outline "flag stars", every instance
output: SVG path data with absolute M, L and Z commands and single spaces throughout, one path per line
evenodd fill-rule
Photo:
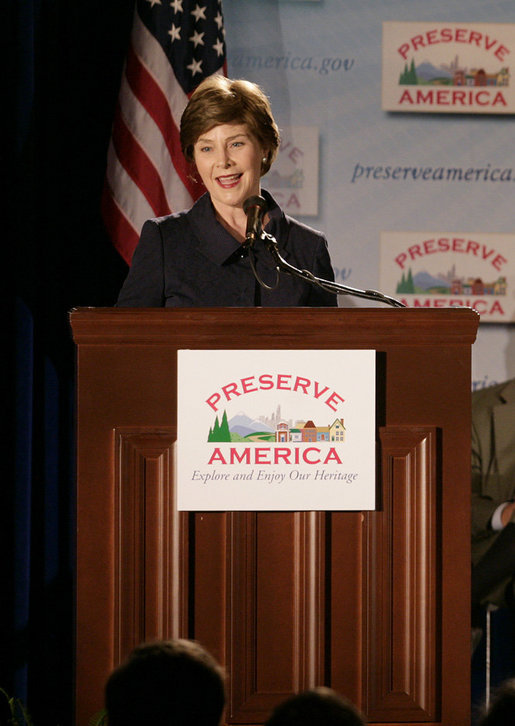
M 220 10 L 214 18 L 214 22 L 216 23 L 219 30 L 222 28 L 223 22 L 223 18 L 220 12 Z
M 191 11 L 191 13 L 195 18 L 196 22 L 197 22 L 201 19 L 206 19 L 205 12 L 206 10 L 206 6 L 201 7 L 197 4 L 194 10 Z
M 147 0 L 147 3 L 148 1 L 153 9 L 154 5 L 161 5 L 161 0 Z
M 171 40 L 172 44 L 175 40 L 179 40 L 181 39 L 180 32 L 181 32 L 181 28 L 180 27 L 176 27 L 174 23 L 173 22 L 171 28 L 168 32 L 171 38 Z
M 200 33 L 196 31 L 195 30 L 193 34 L 189 39 L 190 41 L 194 43 L 195 48 L 199 45 L 203 46 L 204 44 L 203 38 L 205 34 L 204 32 Z
M 193 59 L 191 64 L 187 65 L 187 69 L 191 71 L 192 75 L 194 77 L 197 73 L 201 74 L 202 72 L 202 59 L 201 61 L 197 61 Z
M 183 12 L 183 8 L 182 6 L 183 0 L 173 0 L 170 4 L 170 5 L 173 9 L 175 14 L 180 13 L 178 12 Z
M 224 45 L 222 40 L 218 39 L 217 38 L 217 42 L 212 46 L 213 48 L 216 52 L 218 57 L 222 56 L 224 52 Z

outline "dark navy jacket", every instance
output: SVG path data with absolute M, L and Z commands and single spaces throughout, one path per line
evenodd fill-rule
M 205 193 L 189 211 L 149 220 L 144 224 L 140 240 L 134 254 L 130 270 L 118 298 L 117 305 L 127 307 L 218 307 L 285 307 L 298 306 L 311 307 L 336 306 L 336 296 L 291 275 L 281 273 L 276 287 L 272 290 L 265 289 L 257 283 L 247 252 L 217 220 L 209 195 Z M 317 277 L 333 281 L 334 277 L 325 237 L 320 233 L 294 220 L 283 213 L 270 195 L 263 191 L 263 195 L 267 200 L 270 220 L 265 230 L 276 238 L 281 256 L 294 267 L 310 270 Z M 257 276 L 270 286 L 275 286 L 277 278 L 274 260 L 260 239 L 254 246 Z

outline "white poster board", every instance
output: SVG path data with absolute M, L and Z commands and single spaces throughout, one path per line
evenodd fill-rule
M 370 510 L 375 508 L 375 350 L 322 351 L 286 350 L 179 350 L 178 360 L 177 508 L 184 511 L 235 511 Z

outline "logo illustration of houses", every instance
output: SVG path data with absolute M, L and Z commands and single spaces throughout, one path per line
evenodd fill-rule
M 400 73 L 398 84 L 403 85 L 455 86 L 475 87 L 509 87 L 510 72 L 508 67 L 502 67 L 491 73 L 486 72 L 482 67 L 469 69 L 461 65 L 457 54 L 453 61 L 436 66 L 429 62 L 425 61 L 416 66 L 413 57 L 410 62 L 406 62 L 403 69 Z
M 507 292 L 507 281 L 505 276 L 500 276 L 495 279 L 485 281 L 481 278 L 472 276 L 466 277 L 460 277 L 456 272 L 454 264 L 449 272 L 435 275 L 423 270 L 413 273 L 411 268 L 402 273 L 401 279 L 397 281 L 396 294 L 457 295 L 496 296 L 505 296 Z
M 278 417 L 274 417 L 272 425 L 266 423 L 263 419 L 256 421 L 240 413 L 229 421 L 225 410 L 220 421 L 217 416 L 208 434 L 208 442 L 261 442 L 266 441 L 278 443 L 286 443 L 295 442 L 300 443 L 335 442 L 344 443 L 346 430 L 343 418 L 336 418 L 330 425 L 317 425 L 311 420 L 297 420 L 294 424 Z
M 289 188 L 294 189 L 299 189 L 303 188 L 305 179 L 304 172 L 301 168 L 297 168 L 290 174 L 281 175 L 278 171 L 275 170 L 267 175 L 266 180 L 269 186 L 269 187 L 277 189 Z

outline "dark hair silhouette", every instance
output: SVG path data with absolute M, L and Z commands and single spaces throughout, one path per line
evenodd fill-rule
M 140 645 L 132 652 L 125 663 L 116 668 L 107 680 L 105 691 L 105 701 L 109 726 L 142 726 L 147 723 L 156 726 L 219 726 L 225 703 L 224 672 L 211 655 L 197 642 L 185 640 L 172 640 Z
M 266 723 L 266 726 L 364 726 L 366 722 L 356 707 L 347 699 L 329 688 L 321 687 L 305 691 L 288 699 L 277 706 Z

